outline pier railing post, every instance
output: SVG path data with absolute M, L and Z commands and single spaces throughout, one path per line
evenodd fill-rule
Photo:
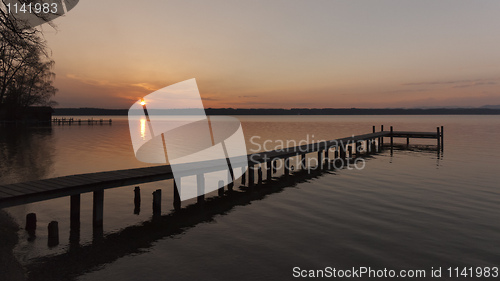
M 93 192 L 93 227 L 96 228 L 102 228 L 103 226 L 103 213 L 104 195 L 104 191 L 102 188 L 101 190 L 97 190 Z

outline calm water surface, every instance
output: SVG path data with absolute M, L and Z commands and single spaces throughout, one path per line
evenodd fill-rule
M 279 145 L 280 141 L 309 139 L 317 141 L 371 132 L 371 125 L 394 126 L 395 130 L 435 131 L 436 126 L 445 125 L 445 151 L 438 157 L 436 152 L 423 149 L 397 150 L 391 156 L 389 151 L 367 158 L 365 169 L 330 171 L 293 182 L 263 194 L 251 195 L 222 210 L 170 219 L 156 228 L 150 225 L 152 191 L 163 188 L 163 216 L 171 213 L 172 182 L 166 181 L 141 185 L 143 203 L 139 216 L 133 213 L 133 185 L 105 191 L 104 240 L 97 241 L 91 232 L 92 194 L 82 194 L 81 234 L 77 246 L 69 243 L 69 198 L 63 198 L 6 209 L 22 225 L 28 212 L 37 212 L 39 229 L 35 240 L 29 242 L 23 230 L 19 232 L 21 239 L 15 251 L 17 258 L 30 270 L 30 280 L 44 280 L 54 275 L 62 279 L 87 280 L 291 280 L 294 266 L 304 269 L 322 269 L 329 266 L 339 269 L 364 266 L 380 269 L 426 269 L 429 278 L 431 267 L 468 266 L 500 266 L 500 179 L 499 160 L 500 118 L 495 116 L 238 116 L 242 122 L 249 152 L 261 149 L 265 140 L 273 140 L 267 144 Z M 114 118 L 113 126 L 55 126 L 51 129 L 37 128 L 0 131 L 0 181 L 4 184 L 73 174 L 149 166 L 135 159 L 131 145 L 126 118 Z M 52 220 L 59 221 L 60 246 L 47 248 L 46 225 Z M 434 140 L 413 140 L 419 144 L 435 144 Z M 41 274 L 40 265 L 47 268 Z M 456 280 L 444 277 L 436 280 Z M 176 230 L 180 220 L 182 227 Z

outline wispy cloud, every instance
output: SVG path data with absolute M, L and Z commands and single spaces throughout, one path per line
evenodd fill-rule
M 451 85 L 453 89 L 454 88 L 474 87 L 475 86 L 494 85 L 497 83 L 494 81 L 499 81 L 500 79 L 500 78 L 497 78 L 493 79 L 485 79 L 463 80 L 457 80 L 441 81 L 419 82 L 405 83 L 400 85 L 407 86 L 430 86 Z

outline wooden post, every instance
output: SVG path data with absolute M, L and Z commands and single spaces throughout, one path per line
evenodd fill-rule
M 353 158 L 354 154 L 353 152 L 354 148 L 354 143 L 353 143 L 349 145 L 349 158 Z
M 334 159 L 336 160 L 340 157 L 339 156 L 338 146 L 335 147 L 334 155 Z
M 393 147 L 393 126 L 391 126 L 390 129 L 390 138 L 391 150 Z
M 323 166 L 323 162 L 322 155 L 323 157 L 323 152 L 322 150 L 318 150 L 318 154 L 317 158 L 318 162 L 318 166 L 317 168 L 321 169 Z
M 228 181 L 227 188 L 228 186 L 228 191 L 232 191 L 234 186 L 234 180 L 235 182 L 234 174 L 232 170 L 228 170 Z M 229 168 L 232 169 L 232 167 Z
M 51 247 L 56 246 L 59 244 L 59 240 L 58 223 L 57 221 L 51 221 L 48 225 L 48 246 Z
M 37 221 L 36 214 L 34 213 L 30 213 L 26 215 L 26 221 L 25 230 L 27 230 L 29 232 L 34 232 L 36 229 Z
M 181 179 L 179 178 L 174 178 L 174 185 L 173 189 L 174 194 L 173 201 L 173 205 L 175 210 L 180 210 L 181 208 L 180 190 L 181 184 Z
M 285 176 L 289 176 L 290 172 L 289 174 L 289 167 L 290 169 L 289 162 L 289 158 L 287 158 L 289 157 L 285 158 L 284 163 L 284 174 Z
M 301 156 L 301 170 L 305 170 L 306 166 L 306 156 L 307 155 L 303 154 Z
M 250 165 L 248 170 L 249 174 L 248 181 L 249 179 L 248 185 L 249 187 L 253 187 L 255 183 L 255 174 L 254 165 L 252 164 Z
M 375 133 L 376 129 L 374 125 L 372 128 L 372 132 Z
M 93 192 L 93 227 L 96 228 L 102 228 L 103 226 L 103 215 L 104 195 L 104 191 L 102 188 L 101 190 L 97 190 Z
M 406 145 L 408 149 L 410 143 L 410 139 L 408 136 L 407 138 L 407 144 Z
M 324 152 L 324 161 L 328 162 L 329 160 L 329 149 L 327 146 Z
M 380 140 L 380 147 L 383 148 L 384 142 L 384 137 L 381 137 Z M 384 125 L 381 125 L 381 132 L 385 131 L 384 130 Z
M 441 126 L 441 150 L 445 149 L 444 148 L 444 126 Z
M 224 182 L 223 180 L 219 180 L 218 185 L 219 189 L 218 187 L 218 196 L 222 197 L 224 194 Z
M 258 169 L 258 185 L 261 186 L 262 184 L 263 178 L 262 180 L 263 176 L 262 173 L 262 169 L 260 166 Z
M 266 164 L 266 170 L 267 174 L 266 177 L 266 181 L 268 182 L 272 181 L 272 170 L 271 165 L 272 167 L 272 161 L 268 161 Z
M 441 140 L 440 135 L 440 127 L 437 127 L 437 145 L 439 151 L 440 149 L 440 145 L 441 147 L 440 142 L 440 138 Z
M 243 185 L 244 187 L 246 180 L 246 175 L 247 171 L 246 172 L 243 166 L 242 170 L 241 185 Z M 248 171 L 249 167 L 247 167 L 247 169 Z
M 199 204 L 203 204 L 205 200 L 204 191 L 205 193 L 205 181 L 204 174 L 198 174 L 197 177 L 197 203 Z
M 76 194 L 78 195 L 74 195 L 70 196 L 70 228 L 80 227 L 80 214 L 81 198 L 80 194 Z
M 274 175 L 276 172 L 276 161 L 278 160 L 274 160 L 273 162 L 272 160 L 272 171 Z
M 162 193 L 161 189 L 158 189 L 152 193 L 153 195 L 153 215 L 160 215 L 161 213 L 161 193 Z

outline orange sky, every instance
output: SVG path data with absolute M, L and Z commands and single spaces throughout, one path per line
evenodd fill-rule
M 496 34 L 500 28 L 500 2 L 496 1 L 330 1 L 283 0 L 261 1 L 152 1 L 107 1 L 83 0 L 64 17 L 56 20 L 57 31 L 47 26 L 43 27 L 56 64 L 56 87 L 60 88 L 55 100 L 63 107 L 128 108 L 139 98 L 165 86 L 195 77 L 206 107 L 273 108 L 312 107 L 408 107 L 431 106 L 479 106 L 487 104 L 500 104 L 500 37 Z

